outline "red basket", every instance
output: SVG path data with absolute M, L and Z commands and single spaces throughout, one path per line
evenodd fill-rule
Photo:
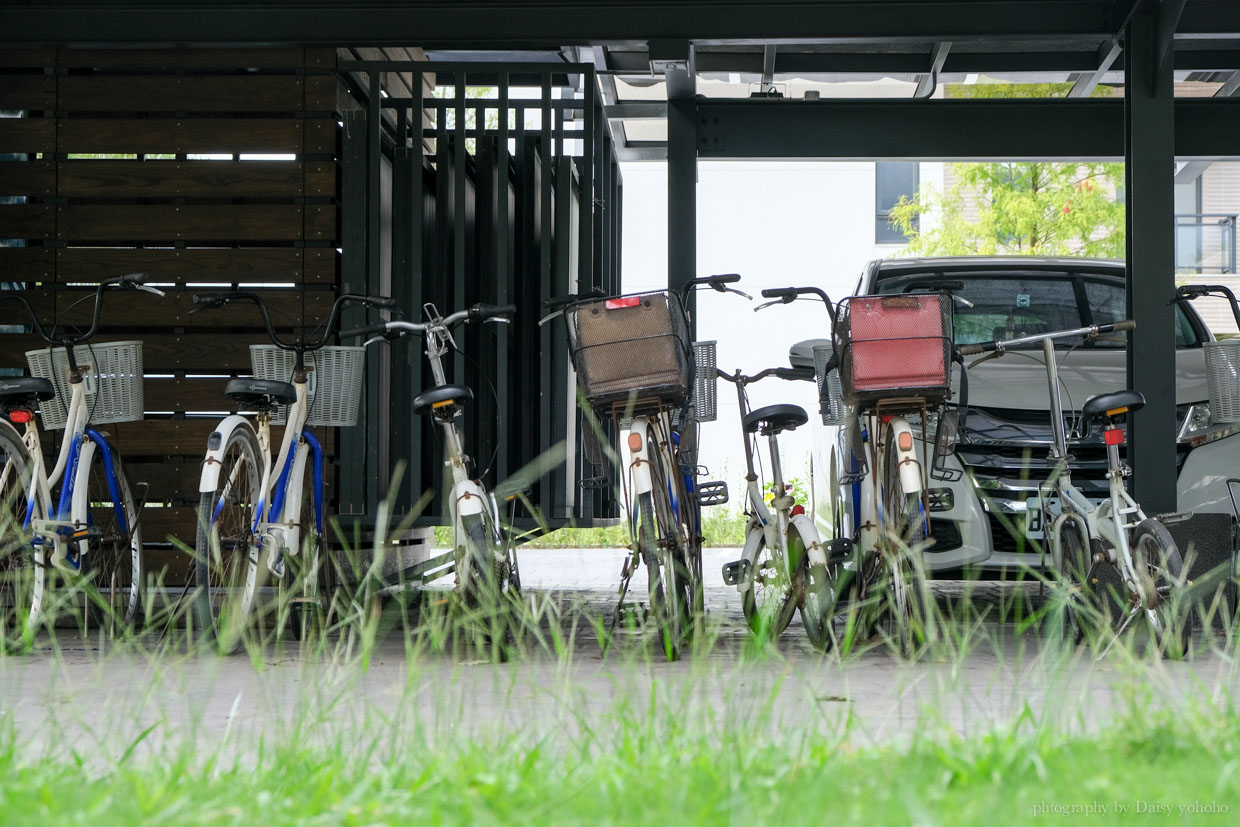
M 883 296 L 853 297 L 842 302 L 836 330 L 837 346 L 841 353 L 840 378 L 845 399 L 852 406 L 892 396 L 917 396 L 939 399 L 948 395 L 950 388 L 951 351 L 953 337 L 951 296 L 940 293 L 917 293 Z

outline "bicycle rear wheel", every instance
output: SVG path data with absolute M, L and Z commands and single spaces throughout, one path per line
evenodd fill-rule
M 81 572 L 93 621 L 101 627 L 113 623 L 129 628 L 140 622 L 145 606 L 143 602 L 145 581 L 141 526 L 138 511 L 122 461 L 110 445 L 87 439 L 83 444 L 75 490 L 72 518 L 76 525 L 89 525 L 97 534 L 83 543 Z M 109 481 L 108 466 L 112 468 L 112 482 Z
M 33 519 L 43 519 L 42 509 L 36 497 L 34 503 L 28 503 L 26 497 L 33 467 L 22 440 L 7 424 L 0 423 L 0 632 L 3 648 L 9 651 L 29 649 L 40 622 L 45 592 L 46 578 L 42 546 L 32 546 L 30 533 L 26 526 L 28 512 Z
M 237 427 L 230 433 L 222 455 L 216 489 L 201 494 L 198 516 L 194 571 L 195 581 L 194 614 L 196 627 L 222 655 L 236 651 L 248 629 L 255 600 L 266 566 L 253 542 L 252 528 L 261 494 L 261 450 L 253 428 L 246 423 Z
M 752 634 L 777 636 L 786 630 L 796 612 L 798 603 L 795 583 L 796 571 L 789 575 L 785 570 L 789 557 L 781 562 L 767 546 L 765 534 L 759 525 L 754 524 L 751 530 L 758 533 L 757 546 L 749 569 L 749 585 L 742 593 L 742 611 Z
M 927 521 L 920 492 L 906 492 L 900 474 L 900 460 L 896 445 L 897 436 L 894 428 L 888 428 L 884 451 L 884 528 L 882 541 L 891 574 L 891 617 L 895 627 L 894 632 L 903 656 L 910 657 L 927 638 L 929 601 L 924 599 L 925 587 L 915 559 L 927 538 Z
M 1184 577 L 1182 557 L 1167 528 L 1156 519 L 1148 518 L 1138 524 L 1132 535 L 1131 553 L 1135 570 L 1146 593 L 1145 613 L 1151 635 L 1150 643 L 1166 658 L 1181 658 L 1187 655 L 1191 639 L 1191 615 L 1184 589 Z

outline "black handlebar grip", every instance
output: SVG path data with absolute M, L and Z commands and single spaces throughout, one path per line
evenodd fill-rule
M 483 303 L 479 303 L 470 308 L 470 317 L 475 320 L 482 319 L 482 320 L 499 317 L 509 317 L 516 314 L 517 309 L 514 304 L 500 305 L 494 305 Z
M 990 349 L 994 350 L 994 341 L 988 343 L 963 345 L 958 348 L 959 353 L 963 356 L 980 354 L 987 351 L 985 345 L 991 345 Z
M 1119 331 L 1127 331 L 1134 330 L 1136 326 L 1135 320 L 1123 320 L 1106 326 L 1101 326 L 1100 327 L 1100 332 Z M 1103 331 L 1103 327 L 1108 329 Z
M 815 378 L 815 374 L 814 369 L 802 367 L 803 368 L 775 368 L 775 375 L 779 378 L 787 380 L 807 380 Z
M 740 274 L 734 273 L 727 274 L 719 274 L 708 277 L 708 281 L 713 284 L 727 284 L 737 282 L 741 280 Z
M 372 296 L 367 296 L 363 298 L 364 303 L 374 308 L 387 309 L 392 308 L 396 306 L 396 300 L 392 297 L 377 295 Z
M 797 297 L 797 288 L 793 287 L 786 288 L 766 288 L 761 291 L 761 295 L 765 298 L 782 298 L 786 300 Z
M 149 275 L 144 272 L 136 272 L 123 275 L 119 278 L 119 282 L 123 285 L 140 285 L 144 284 Z

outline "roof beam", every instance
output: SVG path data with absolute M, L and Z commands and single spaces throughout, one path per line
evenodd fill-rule
M 1078 78 L 1068 93 L 1068 97 L 1073 98 L 1089 97 L 1100 83 L 1106 72 L 1110 71 L 1116 60 L 1122 52 L 1122 45 L 1117 37 L 1101 48 L 1099 54 L 1098 68 L 1094 71 Z
M 1208 160 L 1193 160 L 1184 164 L 1176 174 L 1175 181 L 1177 185 L 1190 183 L 1201 175 L 1210 167 L 1213 162 Z M 1214 98 L 1224 98 L 1236 96 L 1240 91 L 1240 71 L 1236 71 L 1216 92 Z
M 674 39 L 656 38 L 649 42 L 649 65 L 651 74 L 664 76 L 667 88 L 667 100 L 689 99 L 696 95 L 696 70 L 693 44 L 685 39 Z
M 644 42 L 653 37 L 688 38 L 700 43 L 749 43 L 805 41 L 804 32 L 830 33 L 818 42 L 861 43 L 1026 39 L 1061 40 L 1087 35 L 1110 36 L 1119 29 L 1122 6 L 1111 0 L 714 0 L 593 0 L 579 3 L 509 0 L 498 14 L 494 0 L 393 0 L 290 2 L 286 0 L 194 0 L 157 4 L 144 0 L 118 0 L 109 3 L 65 0 L 0 8 L 0 45 L 108 44 L 176 44 L 191 41 L 201 44 L 327 44 L 380 45 L 407 41 L 428 48 L 530 47 Z M 1216 5 L 1224 21 L 1238 17 L 1231 0 L 1216 3 L 1200 0 L 1192 5 Z M 1219 27 L 1220 19 L 1198 14 L 1193 16 L 1207 32 Z
M 1120 161 L 1124 159 L 1123 100 L 1093 98 L 1073 100 L 1051 98 L 1034 100 L 959 99 L 924 101 L 899 100 L 829 101 L 773 100 L 704 100 L 698 102 L 700 158 L 797 158 L 943 160 L 1089 160 Z M 1189 159 L 1240 159 L 1240 96 L 1221 99 L 1181 99 L 1175 102 L 1176 155 Z

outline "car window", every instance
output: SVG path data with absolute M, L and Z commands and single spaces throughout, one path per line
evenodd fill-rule
M 878 281 L 878 294 L 941 289 L 938 284 L 953 283 L 951 293 L 973 304 L 956 303 L 954 315 L 956 344 L 968 344 L 998 340 L 1008 340 L 1052 331 L 1083 327 L 1091 321 L 1096 324 L 1110 323 L 1127 317 L 1123 283 L 1104 279 L 1082 279 L 1087 307 L 1079 304 L 1075 278 L 1069 274 L 1045 274 L 945 273 L 903 274 Z M 1176 347 L 1189 347 L 1198 345 L 1198 337 L 1182 307 L 1176 306 Z M 1092 347 L 1124 347 L 1119 337 L 1099 339 Z M 1057 339 L 1059 347 L 1072 347 L 1081 344 L 1080 338 Z

